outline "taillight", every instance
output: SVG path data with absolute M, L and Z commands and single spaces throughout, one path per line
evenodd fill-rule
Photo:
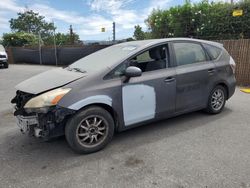
M 236 64 L 232 57 L 230 55 L 230 59 L 229 63 L 231 67 L 234 74 L 235 74 Z

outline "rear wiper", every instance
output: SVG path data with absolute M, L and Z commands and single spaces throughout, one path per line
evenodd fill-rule
M 79 68 L 73 67 L 75 68 L 72 68 L 68 67 L 67 70 L 72 71 L 84 73 L 86 73 L 86 71 Z

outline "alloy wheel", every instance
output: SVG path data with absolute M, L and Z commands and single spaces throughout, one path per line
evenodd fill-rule
M 82 146 L 87 147 L 94 147 L 98 145 L 107 137 L 108 129 L 107 123 L 105 119 L 100 116 L 94 115 L 93 116 L 89 116 L 82 120 L 78 126 L 77 131 L 76 129 L 76 134 L 78 141 Z
M 218 111 L 223 107 L 225 98 L 224 93 L 219 87 L 218 89 L 217 89 L 213 92 L 211 102 L 211 107 L 214 109 L 212 110 Z

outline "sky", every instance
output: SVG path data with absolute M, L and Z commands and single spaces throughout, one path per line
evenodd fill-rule
M 46 21 L 54 22 L 56 27 L 57 27 L 56 32 L 69 32 L 69 26 L 72 25 L 73 31 L 79 34 L 81 40 L 112 40 L 112 23 L 116 22 L 116 39 L 122 39 L 132 37 L 134 30 L 134 25 L 140 24 L 145 31 L 147 28 L 144 21 L 154 8 L 166 9 L 178 5 L 183 4 L 186 0 L 0 0 L 0 37 L 3 33 L 10 32 L 9 23 L 9 19 L 17 17 L 17 12 L 22 12 L 29 9 L 39 13 L 41 15 L 45 16 Z M 103 26 L 107 30 L 104 32 L 100 32 Z M 190 2 L 196 2 L 200 0 L 193 0 Z

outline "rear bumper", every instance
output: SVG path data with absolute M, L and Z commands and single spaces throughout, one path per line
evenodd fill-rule
M 236 80 L 234 75 L 233 77 L 231 77 L 227 85 L 228 87 L 228 99 L 232 97 L 235 92 L 236 86 Z

